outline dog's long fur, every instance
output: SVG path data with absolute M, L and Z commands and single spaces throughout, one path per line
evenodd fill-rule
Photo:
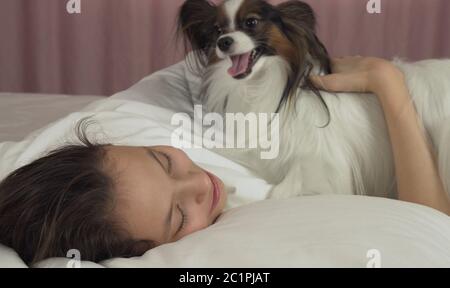
M 246 165 L 275 185 L 270 197 L 279 198 L 316 194 L 356 194 L 389 197 L 395 197 L 396 189 L 393 156 L 383 112 L 375 95 L 351 93 L 337 94 L 315 91 L 307 80 L 310 73 L 327 73 L 329 69 L 329 59 L 326 50 L 314 33 L 315 18 L 311 8 L 305 3 L 298 1 L 289 1 L 278 6 L 273 6 L 261 0 L 229 0 L 217 7 L 203 0 L 187 0 L 180 11 L 180 29 L 187 37 L 200 59 L 204 59 L 203 90 L 203 101 L 209 111 L 222 113 L 229 112 L 279 112 L 281 117 L 280 146 L 279 158 L 272 160 L 260 160 L 258 150 L 231 150 L 224 152 L 230 157 Z M 450 60 L 430 60 L 413 63 L 408 63 L 396 60 L 395 64 L 404 72 L 413 101 L 435 151 L 441 176 L 446 189 L 450 192 Z M 245 7 L 253 12 L 263 15 L 266 30 L 243 33 L 252 39 L 268 35 L 277 39 L 253 67 L 253 71 L 247 79 L 236 80 L 227 73 L 230 63 L 229 57 L 217 50 L 216 44 L 223 34 L 217 34 L 214 27 L 224 10 L 228 9 L 226 15 Z M 226 30 L 225 35 L 233 33 L 240 28 Z

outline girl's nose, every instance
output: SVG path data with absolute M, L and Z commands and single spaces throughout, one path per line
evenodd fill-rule
M 187 173 L 183 178 L 179 180 L 179 187 L 180 197 L 184 199 L 190 199 L 194 201 L 198 205 L 205 205 L 205 202 L 210 199 L 209 194 L 211 194 L 212 188 L 212 184 L 210 178 L 204 171 L 200 170 L 199 171 L 191 172 Z

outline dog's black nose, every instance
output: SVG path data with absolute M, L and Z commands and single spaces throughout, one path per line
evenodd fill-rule
M 220 39 L 219 38 L 218 45 L 219 49 L 223 52 L 227 52 L 230 48 L 234 42 L 233 38 L 229 37 L 224 37 Z

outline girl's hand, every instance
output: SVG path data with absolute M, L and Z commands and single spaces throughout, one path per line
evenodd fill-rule
M 333 92 L 350 92 L 373 93 L 377 94 L 381 93 L 385 86 L 390 83 L 397 82 L 403 82 L 404 78 L 402 72 L 391 63 L 383 59 L 371 57 L 363 57 L 357 56 L 355 57 L 333 58 L 331 61 L 332 74 L 321 76 L 311 76 L 311 80 L 317 88 Z

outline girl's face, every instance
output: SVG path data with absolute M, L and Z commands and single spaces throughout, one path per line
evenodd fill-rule
M 166 146 L 140 147 L 108 146 L 106 154 L 106 165 L 108 173 L 113 176 L 116 186 L 116 202 L 115 213 L 123 222 L 125 229 L 134 239 L 154 241 L 158 245 L 176 241 L 189 234 L 205 228 L 214 223 L 225 207 L 227 197 L 223 182 L 218 178 L 194 164 L 184 152 L 178 149 Z M 215 197 L 215 191 L 219 193 L 219 198 Z

